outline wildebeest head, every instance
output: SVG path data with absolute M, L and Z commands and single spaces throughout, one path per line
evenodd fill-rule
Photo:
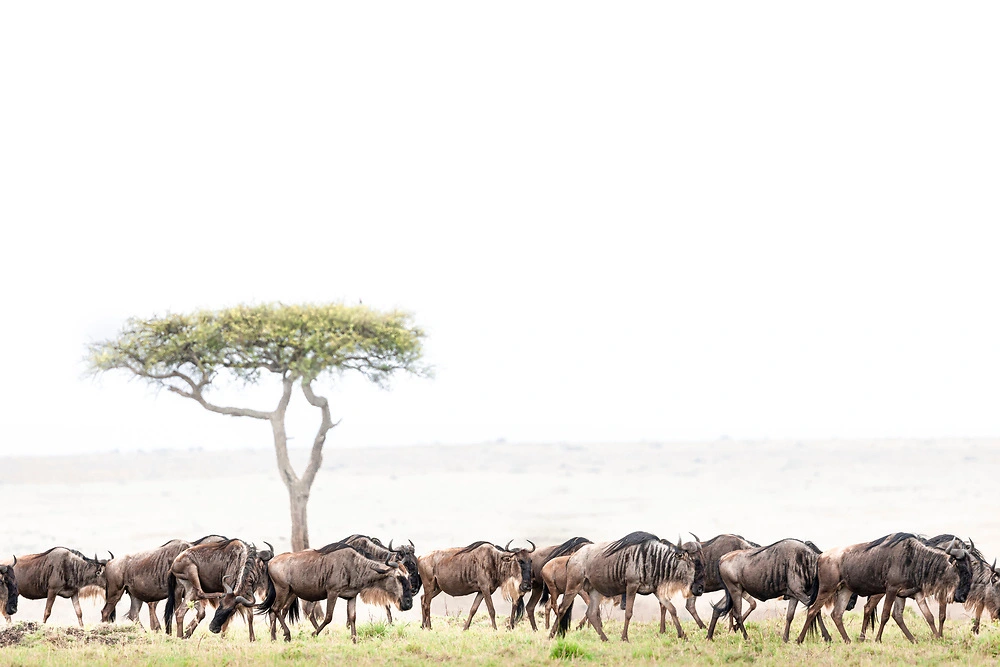
M 509 549 L 512 540 L 504 547 L 496 547 L 504 552 L 501 559 L 517 566 L 520 576 L 520 581 L 518 587 L 518 592 L 522 594 L 531 590 L 532 575 L 530 554 L 535 551 L 536 545 L 528 539 L 531 549 Z
M 7 593 L 7 598 L 5 610 L 6 615 L 10 616 L 16 613 L 18 608 L 18 597 L 19 593 L 15 577 L 14 566 L 18 562 L 15 555 L 12 565 L 0 565 L 0 583 L 6 587 Z
M 971 564 L 967 549 L 956 540 L 944 549 L 950 556 L 950 562 L 956 565 L 958 573 L 958 584 L 955 589 L 954 596 L 954 601 L 960 603 L 965 603 L 972 586 L 973 576 Z
M 682 561 L 690 564 L 694 573 L 690 589 L 691 595 L 696 597 L 702 595 L 705 591 L 705 584 L 706 570 L 703 551 L 700 541 L 682 543 L 679 535 L 677 544 L 673 544 L 668 540 L 661 538 L 660 542 L 669 546 Z
M 105 570 L 108 563 L 114 557 L 109 550 L 109 555 L 111 555 L 111 559 L 99 559 L 96 553 L 93 559 L 83 556 L 83 559 L 88 566 L 88 568 L 94 580 L 91 585 L 97 586 L 101 588 L 106 588 L 107 583 Z
M 256 604 L 252 592 L 246 584 L 246 582 L 239 588 L 243 589 L 246 588 L 246 596 L 237 593 L 227 580 L 232 579 L 231 575 L 223 576 L 224 596 L 220 599 L 218 609 L 213 617 L 209 627 L 210 631 L 214 633 L 219 633 L 225 624 L 237 610 L 239 606 L 252 607 Z
M 394 554 L 396 558 L 406 569 L 408 573 L 411 590 L 414 595 L 419 592 L 422 584 L 418 569 L 417 560 L 415 554 L 415 547 L 411 541 L 406 545 L 402 545 L 393 549 L 391 540 L 390 540 L 388 549 Z
M 371 564 L 372 569 L 377 573 L 375 581 L 360 592 L 361 599 L 368 604 L 383 606 L 394 604 L 402 611 L 410 610 L 413 605 L 413 592 L 407 575 L 396 561 L 390 561 L 385 565 Z

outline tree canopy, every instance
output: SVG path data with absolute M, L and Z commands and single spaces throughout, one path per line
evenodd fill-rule
M 381 312 L 363 305 L 330 304 L 300 305 L 269 304 L 239 306 L 221 310 L 129 319 L 117 337 L 89 345 L 87 361 L 93 373 L 122 370 L 197 402 L 211 412 L 271 421 L 279 472 L 290 494 L 293 550 L 308 548 L 306 509 L 310 488 L 322 463 L 322 451 L 327 432 L 334 427 L 327 398 L 316 394 L 312 383 L 323 376 L 355 371 L 383 387 L 397 371 L 429 376 L 429 369 L 421 364 L 424 331 L 413 324 L 411 314 L 400 311 Z M 209 401 L 204 394 L 222 374 L 247 384 L 257 383 L 265 372 L 276 374 L 281 379 L 282 393 L 273 411 L 217 405 Z M 321 420 L 314 439 L 308 463 L 301 477 L 294 471 L 288 453 L 285 414 L 296 383 L 309 403 L 320 410 Z

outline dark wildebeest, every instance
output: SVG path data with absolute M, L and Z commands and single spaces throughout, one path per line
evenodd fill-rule
M 954 591 L 954 601 L 964 602 L 971 586 L 972 572 L 966 550 L 958 547 L 942 550 L 928 547 L 912 534 L 896 533 L 870 542 L 835 548 L 822 553 L 818 560 L 819 592 L 809 609 L 804 627 L 797 640 L 802 642 L 814 619 L 826 604 L 833 602 L 834 607 L 831 615 L 845 643 L 851 643 L 841 618 L 852 596 L 870 597 L 884 593 L 886 600 L 876 639 L 879 643 L 890 614 L 910 642 L 916 641 L 904 622 L 901 610 L 897 613 L 893 610 L 896 597 L 914 597 L 917 593 L 947 597 Z
M 255 546 L 238 539 L 231 539 L 226 541 L 200 544 L 182 551 L 172 562 L 167 584 L 168 592 L 164 615 L 165 632 L 170 635 L 172 622 L 176 621 L 178 637 L 189 638 L 204 617 L 206 601 L 215 600 L 219 605 L 208 629 L 214 633 L 219 633 L 240 606 L 251 607 L 255 606 L 254 592 L 262 583 L 266 584 L 267 571 L 266 564 L 273 556 L 273 546 L 268 550 L 258 552 Z M 185 631 L 183 621 L 190 602 L 196 607 L 196 616 Z M 251 614 L 246 614 L 250 641 L 255 640 Z
M 82 610 L 79 603 L 80 597 L 102 597 L 105 589 L 104 571 L 107 560 L 86 557 L 80 552 L 62 547 L 55 547 L 43 553 L 19 556 L 12 567 L 20 596 L 27 599 L 47 599 L 43 617 L 43 624 L 50 616 L 55 597 L 71 598 L 79 624 L 83 628 Z
M 542 578 L 541 572 L 545 564 L 555 558 L 571 555 L 583 545 L 593 543 L 584 537 L 574 537 L 558 545 L 549 546 L 536 549 L 531 555 L 531 591 L 526 606 L 523 600 L 523 595 L 518 598 L 517 603 L 518 607 L 524 606 L 532 630 L 537 630 L 535 615 L 536 606 L 540 603 L 544 605 L 549 600 L 549 591 Z M 548 621 L 548 612 L 545 619 Z
M 701 542 L 692 532 L 695 542 L 685 542 L 681 547 L 689 550 L 693 547 L 701 546 L 701 550 L 696 552 L 695 557 L 701 560 L 705 572 L 704 593 L 726 590 L 719 575 L 719 559 L 724 555 L 733 551 L 757 547 L 761 545 L 749 541 L 739 535 L 731 534 L 720 534 L 705 542 Z M 697 614 L 695 597 L 689 597 L 686 601 L 685 608 L 695 621 L 700 629 L 707 627 Z M 743 595 L 750 606 L 742 618 L 744 622 L 756 606 L 756 601 L 748 594 Z
M 0 589 L 3 593 L 4 597 L 0 602 L 0 608 L 6 621 L 11 623 L 11 616 L 17 613 L 19 592 L 16 582 L 16 577 L 13 566 L 17 564 L 17 559 L 15 555 L 12 564 L 8 565 L 4 564 L 0 566 Z
M 974 559 L 970 562 L 973 570 L 973 583 L 964 604 L 966 609 L 975 612 L 972 628 L 975 634 L 979 633 L 981 619 L 984 609 L 988 612 L 992 621 L 1000 620 L 1000 572 L 997 568 L 996 559 L 991 566 L 982 560 Z
M 384 563 L 390 558 L 399 563 L 405 568 L 409 581 L 412 594 L 416 595 L 422 586 L 415 555 L 415 548 L 411 540 L 408 545 L 403 545 L 393 548 L 391 539 L 387 548 L 378 539 L 356 533 L 338 542 L 345 544 L 349 544 L 362 554 L 371 559 Z M 392 624 L 391 605 L 385 605 L 388 622 Z
M 737 628 L 748 638 L 741 610 L 742 597 L 748 594 L 754 598 L 764 601 L 782 596 L 789 601 L 782 640 L 787 643 L 796 606 L 800 601 L 807 607 L 814 602 L 819 590 L 817 567 L 820 551 L 814 544 L 794 539 L 786 539 L 767 546 L 741 550 L 728 553 L 722 556 L 719 562 L 718 571 L 726 592 L 725 598 L 713 608 L 713 614 L 708 633 L 708 640 L 713 639 L 716 623 L 722 614 L 731 613 Z M 830 637 L 820 617 L 819 624 L 824 637 Z
M 423 628 L 431 629 L 431 619 L 430 608 L 432 599 L 442 592 L 454 597 L 476 593 L 464 630 L 468 630 L 481 602 L 485 599 L 493 628 L 497 629 L 492 594 L 500 587 L 504 597 L 512 603 L 511 627 L 516 620 L 517 598 L 531 589 L 531 555 L 535 548 L 532 542 L 532 549 L 509 550 L 510 541 L 505 548 L 485 541 L 478 541 L 464 548 L 454 548 L 434 551 L 418 558 L 418 566 L 424 590 L 421 602 Z
M 622 641 L 628 641 L 627 634 L 636 594 L 654 594 L 664 608 L 675 593 L 680 592 L 686 597 L 702 595 L 704 583 L 704 569 L 691 553 L 651 534 L 642 531 L 632 533 L 615 542 L 582 546 L 568 561 L 566 589 L 549 637 L 567 631 L 575 598 L 582 590 L 590 595 L 587 617 L 603 641 L 607 641 L 599 611 L 602 598 L 625 595 L 625 622 L 622 633 Z M 684 636 L 683 630 L 675 616 L 675 623 L 679 638 Z M 661 633 L 666 628 L 661 624 Z
M 986 584 L 992 577 L 987 573 L 992 573 L 993 568 L 987 564 L 982 554 L 975 546 L 970 537 L 967 543 L 951 533 L 928 538 L 920 538 L 925 545 L 947 551 L 956 547 L 966 549 L 973 576 L 973 582 L 966 600 L 966 607 L 969 608 L 969 598 L 974 595 L 978 598 L 986 593 L 986 588 L 977 585 L 977 579 L 983 579 Z M 920 592 L 914 595 L 918 608 L 930 627 L 934 637 L 942 638 L 944 623 L 946 619 L 947 606 L 952 600 L 954 590 L 943 591 L 950 597 L 938 598 L 938 621 L 936 625 L 933 615 L 928 606 L 925 596 Z M 864 641 L 869 627 L 874 628 L 876 621 L 876 609 L 878 602 L 883 599 L 884 595 L 876 595 L 869 598 L 864 609 L 864 616 L 859 641 Z M 905 605 L 905 598 L 897 598 L 895 604 L 898 609 L 893 612 L 900 615 Z
M 159 631 L 161 627 L 156 615 L 156 607 L 159 601 L 168 598 L 168 579 L 172 562 L 182 552 L 192 546 L 205 543 L 226 541 L 226 537 L 210 535 L 193 542 L 178 539 L 172 540 L 155 549 L 126 555 L 118 558 L 112 557 L 105 569 L 106 586 L 105 605 L 102 611 L 102 622 L 114 622 L 116 615 L 116 605 L 126 591 L 130 595 L 131 604 L 126 618 L 137 623 L 141 604 L 146 603 L 148 607 L 150 627 L 151 631 Z
M 313 634 L 318 635 L 331 621 L 337 598 L 348 599 L 348 619 L 353 642 L 357 642 L 356 623 L 356 600 L 359 594 L 366 603 L 381 605 L 396 604 L 401 611 L 412 609 L 412 593 L 408 577 L 394 560 L 381 563 L 364 555 L 349 544 L 333 543 L 320 549 L 280 554 L 267 563 L 268 583 L 267 598 L 258 606 L 258 614 L 270 613 L 271 639 L 276 640 L 276 621 L 281 623 L 285 641 L 290 641 L 291 634 L 285 619 L 287 613 L 292 622 L 297 622 L 299 614 L 298 600 L 315 602 L 326 600 L 327 605 L 325 617 Z

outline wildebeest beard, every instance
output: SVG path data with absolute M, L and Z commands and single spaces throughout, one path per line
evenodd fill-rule
M 18 596 L 19 594 L 14 574 L 13 566 L 0 566 L 0 573 L 7 590 L 7 598 L 5 610 L 6 614 L 10 616 L 16 613 L 18 608 Z
M 250 596 L 249 600 L 252 600 L 257 580 L 260 574 L 257 562 L 257 549 L 248 543 L 246 560 L 240 577 L 234 590 L 228 591 L 226 596 L 220 599 L 219 606 L 209 626 L 210 631 L 214 633 L 220 633 L 223 626 L 234 614 L 239 606 L 244 604 L 238 591 L 244 590 L 248 592 Z

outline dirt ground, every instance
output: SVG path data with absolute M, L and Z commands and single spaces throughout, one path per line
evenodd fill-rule
M 634 530 L 645 530 L 673 540 L 691 530 L 706 539 L 721 532 L 735 532 L 763 545 L 787 537 L 810 539 L 823 549 L 868 540 L 893 531 L 969 534 L 989 557 L 1000 555 L 1000 524 L 989 514 L 1000 469 L 1000 440 L 919 441 L 745 442 L 722 440 L 702 443 L 587 444 L 436 446 L 340 450 L 331 442 L 310 501 L 310 528 L 313 547 L 359 532 L 397 541 L 412 539 L 419 553 L 483 539 L 499 542 L 553 544 L 579 534 L 595 541 L 612 540 Z M 65 457 L 0 458 L 0 490 L 7 502 L 0 526 L 0 554 L 35 553 L 60 544 L 105 557 L 150 548 L 177 537 L 193 539 L 212 532 L 257 542 L 270 541 L 280 552 L 289 548 L 287 498 L 269 449 L 230 452 L 168 451 L 128 454 L 111 453 Z M 455 599 L 442 595 L 435 599 L 434 614 L 465 613 L 473 597 Z M 40 620 L 44 601 L 22 600 L 16 620 Z M 56 600 L 53 622 L 76 623 L 69 600 Z M 635 606 L 640 619 L 659 618 L 655 600 L 645 599 Z M 84 601 L 86 624 L 99 622 L 99 603 Z M 381 610 L 359 609 L 359 618 L 382 618 Z M 717 592 L 698 601 L 705 616 Z M 783 603 L 765 605 L 766 613 L 783 613 Z M 403 617 L 419 621 L 419 604 Z M 120 618 L 127 609 L 127 596 L 118 607 Z M 965 611 L 954 605 L 951 614 L 964 618 Z M 498 614 L 510 609 L 498 601 Z

